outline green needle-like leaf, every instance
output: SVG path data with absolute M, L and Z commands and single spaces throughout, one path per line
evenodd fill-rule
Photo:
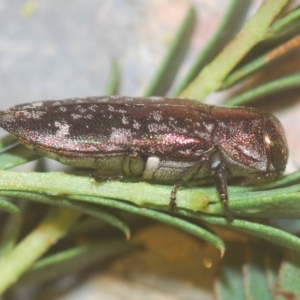
M 295 251 L 300 253 L 300 239 L 296 236 L 279 229 L 269 226 L 253 222 L 243 220 L 239 220 L 235 219 L 232 223 L 228 223 L 227 221 L 222 218 L 212 217 L 206 217 L 202 216 L 198 217 L 212 224 L 217 225 L 222 225 L 231 228 L 233 228 L 243 233 L 249 234 L 266 240 L 281 246 Z M 185 215 L 189 215 L 188 213 Z
M 57 195 L 75 195 L 96 196 L 109 199 L 116 199 L 129 201 L 137 205 L 144 205 L 156 206 L 162 209 L 168 207 L 172 186 L 144 183 L 146 182 L 119 182 L 99 183 L 95 182 L 88 177 L 68 174 L 60 172 L 35 173 L 0 171 L 0 195 L 9 196 L 11 192 L 24 191 L 40 193 L 45 193 L 52 196 Z M 260 186 L 244 187 L 233 187 L 229 186 L 229 200 L 231 208 L 236 217 L 243 216 L 247 216 L 279 218 L 296 218 L 300 216 L 300 208 L 298 204 L 300 197 L 300 185 L 296 184 L 291 186 L 269 190 L 257 190 Z M 207 213 L 223 215 L 223 207 L 219 199 L 218 193 L 214 187 L 185 187 L 180 189 L 177 194 L 177 204 L 178 208 L 184 208 L 193 211 L 202 211 Z
M 117 201 L 112 199 L 128 200 L 139 205 L 147 203 L 152 206 L 157 204 L 161 208 L 166 207 L 169 201 L 170 194 L 170 187 L 143 183 L 126 183 L 116 182 L 101 184 L 93 183 L 87 178 L 60 173 L 28 173 L 0 171 L 0 184 L 1 188 L 0 195 L 11 196 L 18 196 L 17 190 L 21 191 L 19 197 L 24 197 L 23 191 L 51 194 L 60 194 L 69 195 L 68 199 L 75 199 L 92 203 L 110 206 L 120 209 L 130 210 L 132 212 L 159 219 L 164 222 L 173 222 L 175 226 L 187 226 L 185 230 L 191 232 L 196 232 L 198 228 L 189 225 L 172 217 L 163 213 L 155 212 L 149 209 L 143 209 L 131 205 L 129 208 L 125 202 Z M 235 216 L 240 216 L 283 217 L 299 217 L 300 213 L 299 203 L 300 195 L 300 185 L 294 185 L 294 186 L 265 191 L 253 191 L 245 192 L 245 189 L 238 188 L 236 193 L 233 188 L 229 188 L 230 201 L 230 206 Z M 283 246 L 299 251 L 300 247 L 300 242 L 298 238 L 292 235 L 275 228 L 263 225 L 235 219 L 233 223 L 229 223 L 223 218 L 207 217 L 202 214 L 195 214 L 205 221 L 228 226 L 247 232 L 274 242 Z M 192 210 L 195 210 L 195 203 L 198 197 L 203 197 L 203 201 L 196 210 L 201 210 L 212 213 L 223 214 L 223 208 L 218 198 L 216 190 L 212 187 L 203 189 L 195 188 L 183 189 L 178 192 L 179 207 L 190 209 L 189 205 L 194 208 L 190 211 L 192 217 Z M 200 229 L 198 236 L 207 239 L 205 230 Z M 212 242 L 217 245 L 219 242 L 211 236 Z M 158 202 L 156 197 L 159 197 Z
M 147 96 L 163 96 L 166 94 L 170 87 L 184 58 L 188 48 L 192 32 L 195 26 L 196 20 L 196 14 L 194 8 L 190 7 L 184 21 L 175 37 L 173 42 L 168 51 L 164 59 L 162 64 L 150 85 L 144 95 Z
M 5 169 L 9 169 L 37 159 L 41 157 L 32 150 L 22 145 L 18 144 L 17 145 L 6 151 L 0 154 L 0 169 L 5 170 Z
M 181 229 L 203 239 L 212 244 L 219 250 L 222 257 L 225 251 L 225 246 L 223 241 L 219 237 L 207 230 L 192 223 L 175 216 L 171 216 L 168 214 L 151 209 L 145 208 L 136 207 L 124 202 L 120 202 L 112 199 L 107 199 L 98 197 L 84 196 L 85 197 L 77 196 L 70 196 L 70 199 L 85 201 L 106 205 L 110 207 L 121 209 L 127 211 L 154 219 L 169 225 L 171 225 Z
M 257 43 L 263 39 L 270 26 L 287 3 L 287 0 L 266 0 L 263 4 L 255 16 L 248 21 L 241 31 L 234 39 L 231 43 L 227 45 L 225 49 L 206 67 L 202 71 L 196 78 L 180 95 L 182 98 L 200 99 L 201 100 L 211 92 L 219 89 L 224 80 L 233 69 L 241 60 Z
M 95 244 L 81 246 L 66 250 L 62 252 L 44 258 L 35 263 L 32 267 L 20 280 L 21 284 L 32 282 L 36 284 L 42 284 L 48 281 L 57 279 L 57 278 L 70 273 L 90 267 L 96 264 L 104 263 L 115 256 L 123 254 L 135 248 L 131 243 L 119 240 L 111 240 L 99 242 Z
M 275 22 L 274 23 L 270 28 L 266 34 L 264 38 L 263 44 L 274 44 L 278 43 L 278 41 L 284 40 L 289 38 L 300 33 L 300 29 L 299 25 L 300 19 L 300 8 L 298 8 L 287 14 L 287 15 L 280 19 Z
M 35 173 L 21 172 L 0 171 L 0 194 L 4 194 L 5 190 L 18 191 L 33 191 L 39 193 L 47 193 L 50 195 L 77 195 L 96 196 L 113 199 L 117 199 L 130 201 L 138 205 L 144 205 L 148 203 L 151 205 L 158 205 L 161 207 L 168 207 L 172 186 L 144 183 L 146 182 L 119 182 L 117 181 L 105 183 L 98 183 L 86 176 L 73 175 L 61 172 Z M 177 203 L 179 207 L 192 207 L 193 210 L 200 210 L 208 205 L 208 195 L 203 193 L 198 189 L 191 188 L 189 189 L 183 189 L 178 192 Z M 214 189 L 208 189 L 207 192 L 216 195 Z
M 276 93 L 276 92 L 297 87 L 299 87 L 300 81 L 300 73 L 294 73 L 294 74 L 277 79 L 259 86 L 250 90 L 235 97 L 226 102 L 227 107 L 228 106 L 233 106 L 244 105 L 264 96 L 265 96 Z
M 19 211 L 18 207 L 12 203 L 6 200 L 0 198 L 0 210 L 6 211 L 7 212 L 11 214 L 17 214 Z
M 218 28 L 211 39 L 204 48 L 198 56 L 193 64 L 191 69 L 174 91 L 173 96 L 178 96 L 187 86 L 198 74 L 203 67 L 207 64 L 223 49 L 226 44 L 233 36 L 237 31 L 244 20 L 250 4 L 251 4 L 251 0 L 246 0 L 242 1 L 238 0 L 232 0 L 227 12 L 223 19 Z
M 59 239 L 63 237 L 77 221 L 80 218 L 81 214 L 70 211 L 66 209 L 60 209 L 54 212 L 41 222 L 41 224 L 30 234 L 9 253 L 0 263 L 0 295 L 20 277 L 29 267 Z
M 213 244 L 216 248 L 220 250 L 222 256 L 225 250 L 225 246 L 222 240 L 218 236 L 192 223 L 170 215 L 151 209 L 137 207 L 122 201 L 106 198 L 81 195 L 71 195 L 66 199 L 47 195 L 43 195 L 33 192 L 25 192 L 7 191 L 5 192 L 0 192 L 2 194 L 14 197 L 23 197 L 21 198 L 48 204 L 62 206 L 80 211 L 81 210 L 70 202 L 70 200 L 77 200 L 115 208 L 148 217 L 162 222 L 179 228 L 205 240 Z M 127 226 L 123 226 L 123 222 L 112 221 L 109 219 L 105 219 L 105 221 L 110 222 L 114 226 L 121 229 L 126 235 L 127 238 L 129 234 L 129 230 Z M 89 211 L 83 210 L 80 212 L 90 214 Z M 102 217 L 95 214 L 95 216 L 100 218 Z
M 15 246 L 19 237 L 21 230 L 21 229 L 24 224 L 24 218 L 28 202 L 23 199 L 19 201 L 20 213 L 9 216 L 5 221 L 1 229 L 0 244 L 0 262 L 4 257 L 4 256 L 10 253 Z
M 17 142 L 17 139 L 11 135 L 8 135 L 0 139 L 0 149 L 6 148 L 6 147 L 11 145 Z
M 130 230 L 127 224 L 117 216 L 110 213 L 94 205 L 90 205 L 90 204 L 72 201 L 66 198 L 48 195 L 41 195 L 40 193 L 32 192 L 12 192 L 10 195 L 13 197 L 27 199 L 46 204 L 50 205 L 63 207 L 80 212 L 99 219 L 108 223 L 112 226 L 117 228 L 121 230 L 125 235 L 127 240 L 131 239 L 130 238 Z
M 275 218 L 299 218 L 300 214 L 299 202 L 300 200 L 300 185 L 292 185 L 294 186 L 263 191 L 251 191 L 242 193 L 236 192 L 230 192 L 232 188 L 229 188 L 230 200 L 230 206 L 232 211 L 235 212 L 235 216 L 249 216 Z M 207 208 L 207 211 L 213 214 L 222 214 L 223 208 L 220 202 L 216 202 Z
M 252 61 L 240 68 L 235 71 L 227 77 L 222 85 L 221 89 L 225 89 L 241 80 L 246 78 L 255 72 L 265 67 L 265 66 L 275 62 L 276 60 L 289 53 L 289 51 L 293 50 L 300 45 L 300 35 L 299 35 L 281 45 L 265 54 Z
M 88 215 L 94 217 L 98 218 L 110 224 L 110 225 L 119 229 L 125 234 L 127 240 L 131 239 L 130 238 L 130 229 L 126 223 L 121 219 L 115 215 L 104 210 L 98 207 L 84 203 L 76 202 L 65 199 L 60 201 L 61 206 L 67 207 Z M 53 202 L 52 203 L 56 201 L 55 197 L 51 197 Z

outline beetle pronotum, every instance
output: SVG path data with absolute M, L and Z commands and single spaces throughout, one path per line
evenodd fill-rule
M 227 176 L 241 176 L 255 179 L 260 178 L 276 178 L 284 172 L 288 157 L 288 149 L 281 123 L 272 115 L 252 108 L 238 107 L 229 108 L 207 105 L 192 100 L 164 98 L 137 98 L 117 96 L 105 97 L 78 98 L 56 101 L 43 101 L 17 105 L 0 113 L 0 126 L 19 139 L 20 142 L 42 155 L 71 166 L 92 168 L 96 170 L 95 180 L 99 180 L 99 176 L 135 176 L 143 179 L 174 183 L 170 198 L 170 210 L 176 208 L 176 193 L 178 188 L 191 178 L 195 179 L 213 176 L 228 219 L 233 218 L 228 205 Z

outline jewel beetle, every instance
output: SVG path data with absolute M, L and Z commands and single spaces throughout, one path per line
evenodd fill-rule
M 262 178 L 273 179 L 281 175 L 285 169 L 288 157 L 288 147 L 282 126 L 275 116 L 253 108 L 239 107 L 223 107 L 204 104 L 194 100 L 153 97 L 149 98 L 140 98 L 117 96 L 103 96 L 99 97 L 77 98 L 64 100 L 42 101 L 18 105 L 0 112 L 0 126 L 14 136 L 23 144 L 34 150 L 39 154 L 68 165 L 96 169 L 94 179 L 128 176 L 139 177 L 143 180 L 162 182 L 170 182 L 174 184 L 170 198 L 170 209 L 174 210 L 176 206 L 176 193 L 178 188 L 190 179 L 198 179 L 212 176 L 228 219 L 233 219 L 228 204 L 227 177 L 246 177 L 250 180 Z

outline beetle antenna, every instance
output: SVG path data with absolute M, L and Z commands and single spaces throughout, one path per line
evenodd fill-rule
M 278 172 L 268 172 L 262 175 L 259 175 L 248 178 L 244 180 L 243 181 L 241 184 L 243 186 L 248 185 L 248 184 L 253 182 L 254 181 L 262 179 L 267 180 L 271 180 L 275 179 L 282 174 Z

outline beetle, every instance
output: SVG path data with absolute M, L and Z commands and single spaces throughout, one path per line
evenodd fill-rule
M 197 179 L 213 176 L 217 190 L 222 201 L 226 215 L 229 220 L 233 218 L 228 205 L 227 177 L 249 177 L 249 181 L 261 178 L 273 179 L 283 174 L 288 160 L 288 147 L 282 126 L 275 116 L 253 108 L 237 107 L 223 107 L 204 104 L 194 100 L 153 97 L 148 98 L 115 96 L 103 96 L 62 100 L 42 101 L 18 105 L 0 112 L 0 126 L 13 135 L 23 144 L 34 150 L 39 154 L 71 166 L 96 169 L 96 173 L 92 176 L 98 181 L 125 176 L 139 177 L 144 180 L 173 183 L 169 206 L 172 211 L 176 208 L 176 193 L 179 187 L 190 179 Z

